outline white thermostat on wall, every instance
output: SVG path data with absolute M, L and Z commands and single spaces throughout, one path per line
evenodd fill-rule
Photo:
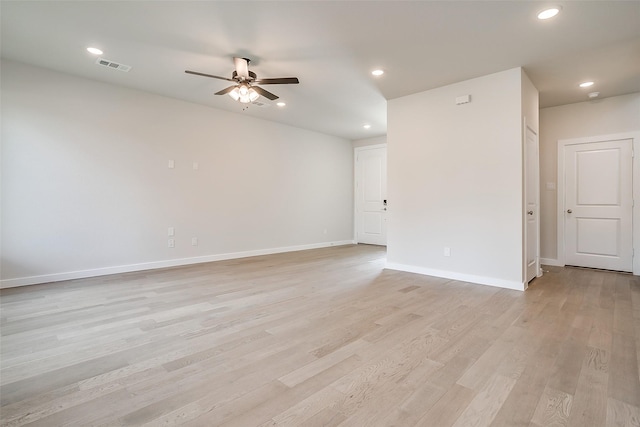
M 465 103 L 470 103 L 471 99 L 470 95 L 465 95 L 457 97 L 456 98 L 456 105 L 467 104 Z

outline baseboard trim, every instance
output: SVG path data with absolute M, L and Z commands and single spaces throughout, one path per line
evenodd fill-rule
M 17 278 L 0 280 L 0 289 L 54 282 L 68 280 L 102 276 L 106 275 L 164 268 L 195 264 L 273 254 L 347 245 L 356 243 L 352 240 L 338 241 L 274 248 L 247 251 L 167 260 L 125 265 L 50 274 Z
M 421 267 L 390 262 L 387 262 L 385 268 L 389 269 L 437 277 L 472 283 L 477 284 L 503 288 L 521 291 L 527 290 L 527 284 L 519 282 L 482 276 L 473 275 L 442 270 L 433 269 Z
M 545 265 L 554 266 L 563 267 L 566 265 L 565 264 L 556 259 L 542 258 L 540 258 L 540 264 Z

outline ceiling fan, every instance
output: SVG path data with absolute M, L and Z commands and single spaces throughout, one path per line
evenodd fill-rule
M 235 70 L 230 78 L 207 74 L 189 70 L 185 70 L 185 73 L 224 80 L 234 82 L 234 85 L 228 87 L 215 93 L 215 95 L 220 95 L 229 94 L 233 99 L 242 103 L 250 103 L 255 101 L 261 95 L 271 100 L 278 99 L 278 96 L 256 85 L 279 84 L 298 84 L 299 80 L 295 77 L 275 78 L 257 79 L 257 75 L 248 69 L 250 60 L 247 58 L 234 57 Z

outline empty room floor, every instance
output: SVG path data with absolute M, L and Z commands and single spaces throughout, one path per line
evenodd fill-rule
M 640 426 L 640 279 L 631 275 L 572 268 L 550 268 L 525 293 L 384 269 L 386 250 L 376 246 L 353 245 L 1 290 L 1 426 L 185 425 L 190 426 L 549 426 Z

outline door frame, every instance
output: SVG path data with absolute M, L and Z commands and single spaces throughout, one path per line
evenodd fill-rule
M 358 165 L 358 154 L 363 151 L 371 149 L 376 149 L 383 148 L 387 149 L 387 143 L 383 143 L 381 144 L 377 144 L 354 147 L 353 166 L 354 164 L 353 175 L 353 234 L 353 240 L 357 245 L 358 241 L 358 228 L 360 224 L 357 211 L 357 192 L 358 174 L 359 170 Z
M 565 148 L 570 145 L 604 142 L 615 140 L 632 139 L 632 144 L 632 237 L 633 253 L 632 270 L 634 275 L 640 275 L 640 256 L 635 256 L 635 248 L 640 249 L 640 155 L 635 155 L 635 153 L 640 152 L 640 132 L 627 132 L 622 133 L 576 138 L 558 140 L 557 149 L 557 207 L 556 211 L 557 217 L 557 257 L 558 265 L 565 266 L 565 217 L 564 213 L 565 197 Z M 634 200 L 639 200 L 639 205 L 635 204 Z
M 526 119 L 524 120 L 523 151 L 523 175 L 524 179 L 523 184 L 523 237 L 524 246 L 523 247 L 523 264 L 524 271 L 523 276 L 525 284 L 529 282 L 528 277 L 528 270 L 527 266 L 528 250 L 527 210 L 527 196 L 528 180 L 533 178 L 537 183 L 535 191 L 536 204 L 535 221 L 537 240 L 535 256 L 536 257 L 535 274 L 534 278 L 543 276 L 541 265 L 540 248 L 540 157 L 540 145 L 538 132 L 526 123 Z M 527 132 L 529 129 L 534 135 L 538 154 L 538 158 L 536 163 L 537 167 L 535 173 L 535 177 L 527 176 L 527 141 Z

